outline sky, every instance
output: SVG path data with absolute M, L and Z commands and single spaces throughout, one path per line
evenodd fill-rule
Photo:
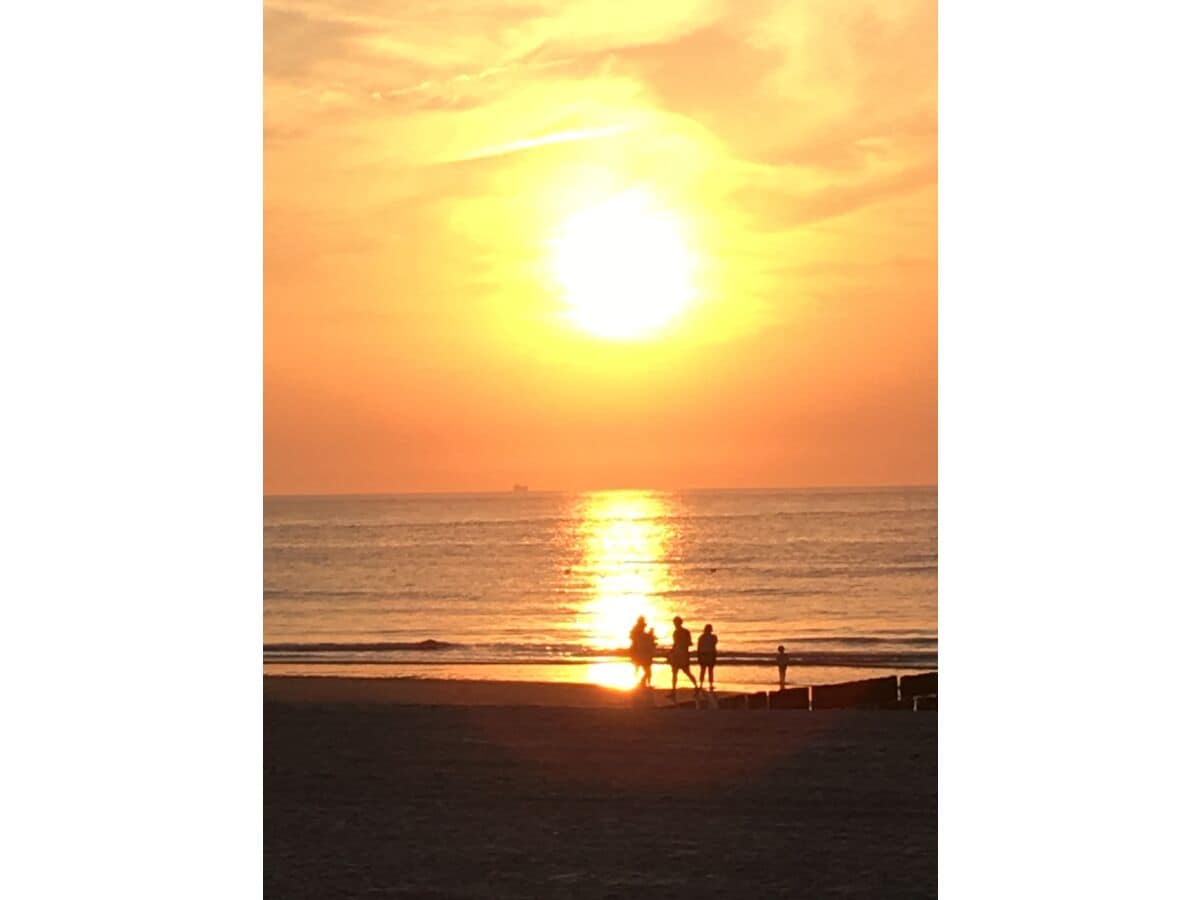
M 269 494 L 505 490 L 519 482 L 536 489 L 678 488 L 930 484 L 937 480 L 937 4 L 902 0 L 791 2 L 406 0 L 267 0 L 264 29 L 264 491 Z

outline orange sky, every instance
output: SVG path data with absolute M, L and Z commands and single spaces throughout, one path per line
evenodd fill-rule
M 501 0 L 268 2 L 265 17 L 264 441 L 266 493 L 297 493 L 506 489 L 518 480 L 539 489 L 935 483 L 937 468 L 937 157 L 936 4 L 921 2 L 765 2 Z M 642 309 L 686 282 L 653 243 L 646 261 L 636 251 L 656 233 L 637 212 L 573 238 L 571 264 L 554 248 L 613 197 L 638 197 L 688 257 L 686 304 L 652 333 L 613 338 L 579 326 L 583 276 Z

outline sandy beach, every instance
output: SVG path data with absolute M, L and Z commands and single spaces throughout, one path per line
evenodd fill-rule
M 578 685 L 422 680 L 421 679 L 264 678 L 264 890 L 267 897 L 716 897 L 759 896 L 924 897 L 937 895 L 937 714 L 897 711 L 687 710 L 635 707 L 626 693 Z

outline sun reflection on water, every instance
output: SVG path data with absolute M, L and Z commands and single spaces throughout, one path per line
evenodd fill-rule
M 669 503 L 659 494 L 623 491 L 592 494 L 585 498 L 579 519 L 583 553 L 582 568 L 590 583 L 589 597 L 577 613 L 577 623 L 592 649 L 625 651 L 629 643 L 629 632 L 638 616 L 644 616 L 649 627 L 655 628 L 659 645 L 669 641 L 669 616 L 661 604 L 661 594 L 675 586 L 668 559 L 675 532 L 665 518 L 672 512 Z M 636 681 L 631 664 L 626 661 L 593 663 L 587 668 L 590 682 L 610 687 L 631 689 Z

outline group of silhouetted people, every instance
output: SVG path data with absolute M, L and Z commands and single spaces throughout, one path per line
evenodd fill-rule
M 699 683 L 690 670 L 691 632 L 684 626 L 682 617 L 676 616 L 673 621 L 674 627 L 672 645 L 667 657 L 672 672 L 671 695 L 675 695 L 679 676 L 681 672 L 691 681 L 694 689 L 699 693 L 703 688 L 707 673 L 709 691 L 715 691 L 714 681 L 718 638 L 711 624 L 706 624 L 702 633 L 696 642 L 697 660 L 700 670 Z M 630 633 L 630 657 L 636 673 L 640 672 L 639 685 L 648 689 L 651 685 L 651 669 L 657 648 L 657 641 L 654 629 L 648 628 L 644 616 L 639 616 Z M 784 688 L 789 660 L 784 648 L 781 644 L 777 649 L 776 662 L 778 668 L 780 689 Z
M 697 658 L 700 668 L 700 679 L 698 683 L 691 671 L 690 662 L 692 639 L 690 630 L 684 627 L 682 617 L 675 616 L 672 646 L 667 656 L 672 672 L 672 696 L 676 690 L 679 676 L 681 672 L 690 680 L 696 692 L 702 690 L 706 673 L 710 691 L 715 690 L 714 679 L 717 637 L 711 624 L 707 624 L 697 642 Z M 641 671 L 639 682 L 642 687 L 649 687 L 651 683 L 651 668 L 657 647 L 657 640 L 653 628 L 647 629 L 645 617 L 639 617 L 630 633 L 630 657 L 635 669 Z

